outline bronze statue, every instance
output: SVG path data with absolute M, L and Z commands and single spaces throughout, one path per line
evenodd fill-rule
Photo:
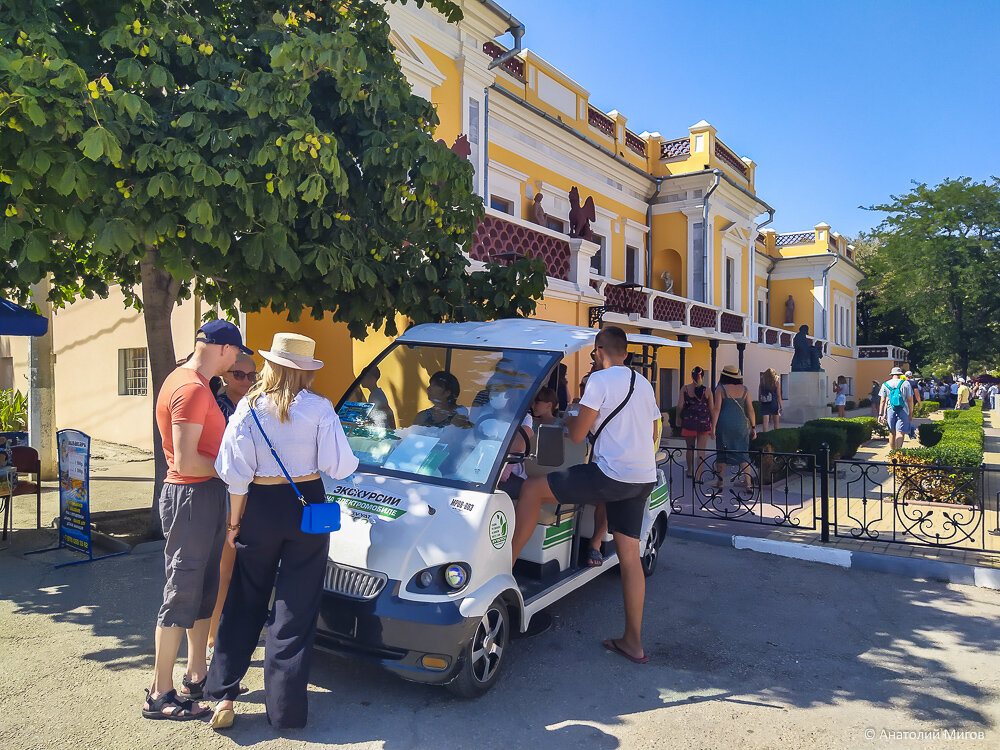
M 543 193 L 537 192 L 534 197 L 534 200 L 532 208 L 532 214 L 531 218 L 534 223 L 543 226 L 547 226 L 547 218 L 542 205 Z
M 569 192 L 570 207 L 569 220 L 570 227 L 569 236 L 573 238 L 579 238 L 594 241 L 594 235 L 590 228 L 590 223 L 596 219 L 596 210 L 593 198 L 589 196 L 581 208 L 578 188 L 574 185 Z
M 785 304 L 785 324 L 793 324 L 794 322 L 795 302 L 793 297 L 790 293 Z
M 802 324 L 793 339 L 794 354 L 791 363 L 791 372 L 821 372 L 820 359 L 822 355 L 822 342 L 818 340 L 814 343 L 810 342 L 808 336 L 808 325 Z
M 472 149 L 467 136 L 463 134 L 458 136 L 453 144 L 450 148 L 456 155 L 463 159 L 468 159 L 471 155 Z M 442 139 L 438 139 L 437 143 L 447 146 L 446 142 Z

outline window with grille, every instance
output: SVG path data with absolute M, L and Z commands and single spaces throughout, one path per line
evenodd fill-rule
M 119 356 L 119 395 L 136 396 L 146 396 L 148 392 L 148 379 L 147 348 L 127 348 L 118 350 Z

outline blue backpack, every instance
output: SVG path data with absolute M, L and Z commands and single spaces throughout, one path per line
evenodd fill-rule
M 906 409 L 906 399 L 902 392 L 902 384 L 907 381 L 901 380 L 897 381 L 895 388 L 887 381 L 884 386 L 889 390 L 889 404 L 895 409 Z

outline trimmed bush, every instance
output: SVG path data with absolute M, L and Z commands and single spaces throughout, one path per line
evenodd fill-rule
M 870 417 L 856 418 L 847 419 L 832 418 L 812 420 L 803 427 L 811 426 L 837 429 L 844 431 L 844 448 L 839 457 L 846 459 L 853 458 L 860 446 L 871 438 L 874 419 Z
M 984 438 L 982 406 L 976 406 L 964 411 L 945 411 L 945 421 L 921 427 L 932 427 L 937 429 L 920 429 L 921 442 L 927 447 L 897 450 L 893 456 L 904 462 L 911 458 L 929 462 L 935 462 L 945 466 L 966 467 L 977 467 L 982 464 Z M 939 438 L 933 443 L 935 437 Z
M 755 425 L 762 425 L 762 416 L 760 406 L 760 402 L 755 399 L 752 403 L 754 411 L 755 417 Z
M 680 426 L 676 424 L 676 417 L 677 407 L 671 407 L 664 412 L 667 416 L 668 423 L 671 429 L 671 434 L 674 438 L 680 436 L 681 432 Z
M 815 455 L 818 461 L 822 461 L 823 455 L 821 449 L 823 442 L 829 445 L 832 460 L 844 456 L 847 445 L 847 431 L 839 427 L 807 423 L 800 428 L 799 443 L 801 452 Z M 823 422 L 827 420 L 815 420 L 815 422 Z
M 922 418 L 939 409 L 940 407 L 940 403 L 936 401 L 931 401 L 923 401 L 915 405 L 913 415 L 914 418 Z
M 872 403 L 871 399 L 867 397 L 861 399 L 858 403 L 858 408 L 863 408 L 870 407 Z
M 853 410 L 858 407 L 857 406 L 856 402 L 852 400 L 848 400 L 846 403 L 845 407 L 847 411 Z
M 943 424 L 938 421 L 919 425 L 917 429 L 919 442 L 923 446 L 928 447 L 932 447 L 936 445 L 940 442 L 943 432 Z
M 795 453 L 799 448 L 800 439 L 799 428 L 781 428 L 762 433 L 758 433 L 757 437 L 750 441 L 750 451 L 760 451 L 769 446 L 774 453 Z

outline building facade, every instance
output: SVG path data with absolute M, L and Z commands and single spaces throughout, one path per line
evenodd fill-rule
M 691 349 L 663 349 L 655 382 L 661 409 L 672 407 L 689 370 L 699 364 L 713 376 L 726 364 L 739 364 L 753 392 L 760 372 L 770 367 L 784 375 L 790 368 L 792 337 L 803 324 L 821 345 L 827 378 L 846 377 L 858 400 L 907 353 L 895 347 L 857 347 L 855 339 L 857 284 L 863 277 L 844 238 L 822 223 L 807 231 L 779 233 L 771 225 L 776 211 L 755 190 L 756 163 L 730 150 L 710 123 L 700 121 L 677 138 L 629 128 L 626 115 L 594 107 L 585 88 L 531 49 L 507 49 L 495 40 L 511 31 L 519 42 L 524 26 L 491 0 L 462 0 L 465 20 L 452 25 L 429 7 L 389 5 L 393 42 L 401 67 L 415 93 L 434 103 L 440 122 L 436 136 L 450 143 L 465 134 L 471 147 L 476 189 L 487 207 L 469 254 L 473 270 L 523 254 L 539 255 L 547 265 L 548 284 L 536 317 L 576 325 L 618 324 L 626 329 L 691 342 Z M 78 427 L 96 437 L 150 448 L 152 423 L 149 387 L 141 387 L 145 340 L 141 317 L 124 309 L 121 298 L 77 303 L 53 316 L 57 427 Z M 351 340 L 345 326 L 328 320 L 291 322 L 267 311 L 244 316 L 240 323 L 249 347 L 266 348 L 276 330 L 295 330 L 318 340 L 318 357 L 329 362 L 316 379 L 317 388 L 335 400 L 388 342 L 375 330 L 363 341 Z M 0 338 L 0 374 L 23 390 L 28 366 L 28 343 Z M 201 309 L 189 302 L 176 310 L 174 328 L 178 355 L 189 351 Z M 571 211 L 593 201 L 590 240 L 569 236 Z M 591 364 L 584 354 L 569 366 L 571 388 Z

